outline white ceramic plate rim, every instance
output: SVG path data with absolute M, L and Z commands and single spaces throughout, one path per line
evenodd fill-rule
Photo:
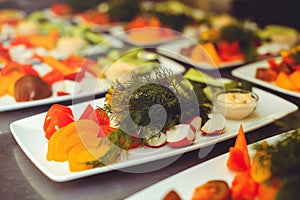
M 155 200 L 155 199 L 159 200 L 163 198 L 169 191 L 174 190 L 184 199 L 191 199 L 195 188 L 205 183 L 210 180 L 223 180 L 227 182 L 231 187 L 231 183 L 234 177 L 235 173 L 231 171 L 226 167 L 226 162 L 230 153 L 225 153 L 206 162 L 201 163 L 174 175 L 161 181 L 138 192 L 127 198 L 125 200 L 151 199 Z M 253 146 L 258 143 L 265 140 L 270 144 L 278 140 L 282 136 L 288 132 L 284 133 L 271 137 L 250 145 L 248 145 L 250 155 L 253 155 L 255 152 Z
M 160 148 L 140 148 L 137 150 L 130 151 L 128 159 L 108 166 L 73 173 L 69 171 L 67 162 L 60 163 L 56 162 L 50 162 L 46 161 L 47 141 L 44 137 L 43 127 L 43 123 L 46 113 L 43 113 L 16 121 L 10 124 L 10 128 L 13 136 L 23 151 L 35 165 L 39 169 L 50 179 L 57 182 L 62 182 L 80 178 L 101 173 L 133 166 L 173 156 L 182 154 L 186 152 L 196 150 L 206 146 L 213 145 L 217 143 L 231 138 L 236 136 L 238 131 L 239 125 L 242 124 L 245 132 L 248 132 L 266 125 L 295 111 L 299 108 L 296 105 L 279 97 L 257 88 L 253 88 L 253 91 L 260 96 L 261 101 L 256 110 L 249 118 L 239 121 L 226 120 L 226 126 L 225 133 L 220 136 L 210 137 L 201 136 L 201 143 L 197 143 L 185 148 L 172 148 L 167 145 Z M 98 100 L 76 104 L 72 108 L 76 107 L 76 112 L 81 113 L 88 104 L 100 106 L 104 104 L 104 98 Z M 271 107 L 268 100 L 272 98 L 272 102 L 278 106 L 275 107 Z M 139 157 L 139 149 L 148 156 L 143 155 Z
M 59 102 L 78 99 L 86 97 L 95 97 L 95 95 L 100 94 L 106 92 L 110 85 L 110 84 L 107 80 L 103 79 L 96 80 L 100 81 L 97 83 L 103 87 L 99 88 L 92 88 L 95 89 L 90 91 L 79 93 L 72 95 L 57 96 L 54 93 L 51 97 L 39 100 L 24 102 L 15 102 L 12 97 L 8 96 L 8 95 L 0 97 L 0 112 L 19 109 L 32 107 L 42 105 Z M 185 70 L 184 66 L 183 66 L 176 62 L 172 60 L 162 56 L 158 55 L 158 59 L 161 63 L 162 66 L 176 73 L 180 74 L 184 72 Z M 8 104 L 4 105 L 1 105 L 1 99 L 5 102 L 4 98 L 8 98 Z
M 248 81 L 276 91 L 296 97 L 300 98 L 300 92 L 296 92 L 284 89 L 277 86 L 273 83 L 271 83 L 255 78 L 255 75 L 257 68 L 268 68 L 269 65 L 268 64 L 267 60 L 262 60 L 264 61 L 260 61 L 245 65 L 232 70 L 232 75 L 234 76 Z M 282 61 L 281 60 L 281 58 L 276 58 L 275 60 L 278 62 Z

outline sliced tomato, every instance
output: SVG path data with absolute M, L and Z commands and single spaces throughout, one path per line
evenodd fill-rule
M 44 125 L 43 127 L 45 134 L 45 135 L 48 140 L 52 136 L 54 132 L 63 127 L 74 121 L 74 117 L 72 111 L 69 107 L 63 105 L 57 104 L 53 104 L 48 111 L 44 121 Z
M 36 70 L 35 71 L 31 65 L 25 64 L 23 65 L 18 63 L 14 61 L 10 61 L 3 67 L 1 71 L 1 75 L 5 76 L 11 74 L 13 72 L 19 72 L 25 74 L 32 74 L 38 76 L 39 76 L 38 72 Z

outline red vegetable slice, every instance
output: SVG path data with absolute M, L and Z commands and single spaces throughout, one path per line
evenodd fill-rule
M 254 181 L 251 178 L 251 176 L 249 170 L 247 171 L 238 173 L 234 178 L 233 182 L 232 183 L 231 192 L 232 200 L 253 200 L 257 194 L 258 192 L 258 184 Z
M 64 79 L 75 81 L 79 82 L 82 81 L 85 76 L 85 73 L 82 71 L 78 72 L 77 72 L 70 74 L 64 76 Z
M 231 170 L 237 172 L 245 171 L 249 169 L 250 169 L 250 158 L 248 150 L 247 143 L 243 129 L 242 125 L 240 125 L 240 128 L 237 137 L 234 147 L 230 147 L 229 153 L 229 157 L 227 161 L 227 167 Z
M 55 69 L 51 71 L 46 74 L 42 77 L 50 86 L 54 83 L 58 81 L 64 80 L 64 77 L 62 73 L 58 70 Z
M 43 130 L 44 128 L 46 138 L 48 139 L 52 136 L 55 131 L 65 126 L 74 121 L 74 117 L 72 111 L 69 107 L 63 105 L 55 104 L 53 105 L 52 105 L 48 111 L 44 121 L 44 125 Z
M 92 120 L 98 124 L 101 125 L 110 125 L 110 120 L 107 114 L 103 109 L 99 107 L 95 109 L 89 104 L 83 112 L 80 117 L 80 119 L 88 119 Z
M 275 81 L 278 73 L 275 70 L 267 68 L 258 68 L 256 71 L 256 78 L 261 80 L 269 82 L 274 81 Z

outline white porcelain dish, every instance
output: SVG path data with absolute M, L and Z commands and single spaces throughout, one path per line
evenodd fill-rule
M 242 124 L 245 132 L 248 132 L 271 123 L 278 119 L 283 117 L 290 113 L 295 112 L 298 108 L 296 105 L 277 96 L 254 87 L 254 91 L 260 98 L 257 108 L 248 118 L 240 121 L 226 120 L 226 128 L 223 134 L 219 136 L 212 136 L 208 137 L 200 135 L 196 143 L 188 147 L 182 148 L 172 148 L 167 145 L 159 148 L 152 148 L 146 147 L 130 150 L 128 159 L 122 161 L 118 163 L 100 168 L 77 172 L 70 172 L 68 168 L 68 163 L 50 162 L 46 160 L 47 145 L 48 143 L 44 136 L 43 128 L 43 124 L 46 113 L 43 113 L 16 121 L 10 124 L 10 128 L 13 136 L 23 151 L 38 169 L 44 173 L 50 179 L 57 182 L 62 182 L 102 173 L 114 170 L 126 170 L 126 168 L 173 156 L 179 156 L 186 152 L 196 150 L 206 146 L 213 145 L 219 142 L 235 137 L 237 134 L 240 124 Z M 81 113 L 88 104 L 95 106 L 100 106 L 104 104 L 104 99 L 100 99 L 95 101 L 86 102 L 79 104 L 72 105 L 73 113 L 75 109 L 77 113 Z M 268 103 L 271 101 L 273 102 L 272 104 Z M 276 105 L 275 107 L 271 105 Z
M 130 197 L 126 198 L 126 200 L 136 200 L 143 199 L 160 200 L 164 198 L 169 191 L 174 190 L 180 195 L 182 199 L 191 199 L 195 188 L 205 183 L 210 180 L 225 180 L 230 186 L 235 174 L 226 167 L 226 162 L 230 153 L 227 153 L 192 167 L 159 182 L 145 189 L 138 192 Z M 282 133 L 282 134 L 266 139 L 269 144 L 277 140 L 286 133 Z M 254 152 L 253 145 L 249 145 L 249 153 L 253 155 Z

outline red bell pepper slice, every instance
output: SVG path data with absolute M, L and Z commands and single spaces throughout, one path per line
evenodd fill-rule
M 241 51 L 238 41 L 233 41 L 235 42 L 230 43 L 226 41 L 220 41 L 218 44 L 218 52 L 220 57 L 222 61 L 226 62 L 231 61 L 243 60 L 244 59 L 244 55 Z
M 300 64 L 299 64 L 295 66 L 292 68 L 296 71 L 300 71 Z
M 69 95 L 69 93 L 62 91 L 57 91 L 57 96 L 62 96 Z
M 58 81 L 64 80 L 64 76 L 63 73 L 58 70 L 55 69 L 51 71 L 46 74 L 42 77 L 44 81 L 48 83 L 51 87 L 52 85 L 52 84 Z
M 85 76 L 85 73 L 82 71 L 78 71 L 80 72 L 77 72 L 70 74 L 64 76 L 64 79 L 70 80 L 74 81 L 81 82 Z
M 72 111 L 69 107 L 62 105 L 57 104 L 53 104 L 48 111 L 44 121 L 44 127 L 43 127 L 45 134 L 45 136 L 48 140 L 52 136 L 54 132 L 63 127 L 74 121 L 74 117 Z
M 27 36 L 16 36 L 10 43 L 11 46 L 24 45 L 28 48 L 33 48 L 33 45 L 29 39 L 29 37 Z
M 268 58 L 268 63 L 271 69 L 278 69 L 279 65 L 279 64 L 276 63 L 275 59 L 271 58 L 269 60 Z
M 2 62 L 6 62 L 11 61 L 11 59 L 8 49 L 2 46 L 4 45 L 0 44 L 0 63 Z
M 72 54 L 72 55 L 69 56 L 69 57 L 62 60 L 60 61 L 64 64 L 68 66 L 73 69 L 77 69 L 78 68 L 85 62 L 86 58 L 82 57 Z

